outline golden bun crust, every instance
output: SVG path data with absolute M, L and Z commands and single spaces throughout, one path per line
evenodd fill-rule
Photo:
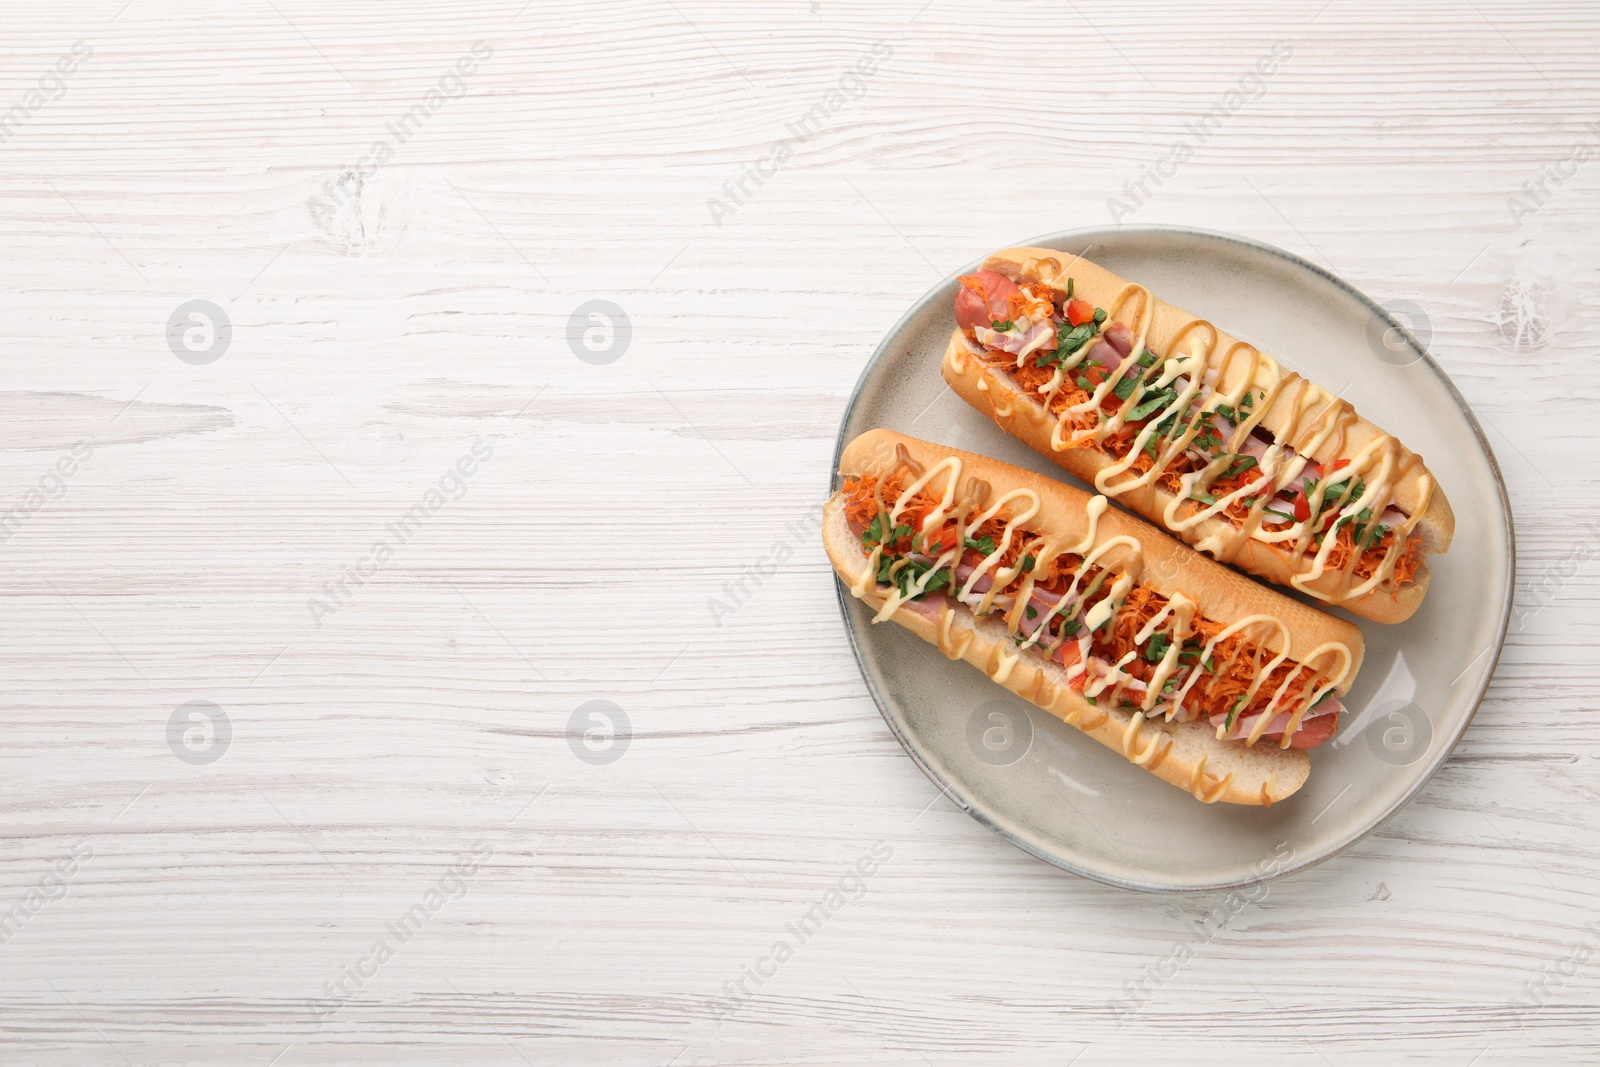
M 984 365 L 959 329 L 953 333 L 940 368 L 945 379 L 966 401 L 992 417 L 999 426 L 1086 483 L 1115 460 L 1089 448 L 1075 448 L 1057 452 L 1050 445 L 1055 419 L 1041 400 L 1019 391 L 1009 379 Z M 1384 431 L 1355 414 L 1340 441 L 1333 436 L 1311 449 L 1309 437 L 1322 411 L 1337 398 L 1311 383 L 1307 396 L 1296 398 L 1287 390 L 1279 391 L 1260 423 L 1291 447 L 1325 465 L 1359 451 Z M 1036 280 L 1063 289 L 1070 272 L 1078 296 L 1098 306 L 1110 305 L 1128 282 L 1096 264 L 1054 250 L 1024 247 L 1005 250 L 989 257 L 982 266 L 1018 281 Z M 1393 481 L 1394 504 L 1412 514 L 1427 494 L 1429 504 L 1414 526 L 1426 554 L 1446 551 L 1453 537 L 1456 519 L 1445 495 L 1436 483 L 1427 491 L 1432 476 L 1418 458 L 1401 446 L 1398 454 L 1404 472 Z M 1411 585 L 1396 590 L 1392 583 L 1338 605 L 1375 621 L 1395 624 L 1409 618 L 1423 601 L 1430 578 L 1424 562 Z M 1234 564 L 1267 580 L 1287 585 L 1308 563 L 1292 563 L 1263 544 L 1250 540 L 1239 551 Z M 1167 351 L 1196 317 L 1154 298 L 1147 344 L 1158 352 Z M 1159 525 L 1173 493 L 1154 485 L 1122 493 L 1116 501 Z M 1233 531 L 1226 520 L 1212 516 L 1182 534 L 1191 544 L 1220 539 Z M 1243 359 L 1227 363 L 1218 387 L 1236 392 L 1251 369 Z M 1266 389 L 1282 371 L 1271 357 L 1264 354 L 1254 368 L 1255 385 Z M 1309 591 L 1335 595 L 1341 578 L 1333 572 L 1305 585 Z M 1218 329 L 1215 349 L 1225 352 L 1240 341 Z M 1297 403 L 1304 404 L 1299 433 L 1290 433 Z
M 1352 650 L 1353 664 L 1338 692 L 1346 693 L 1361 664 L 1364 646 L 1360 628 L 1266 587 L 1205 556 L 1148 523 L 1111 507 L 1097 520 L 1096 544 L 1118 536 L 1130 536 L 1141 544 L 1145 564 L 1141 580 L 1169 599 L 1178 592 L 1197 604 L 1205 617 L 1226 624 L 1253 613 L 1271 614 L 1284 621 L 1290 635 L 1289 658 L 1299 661 L 1324 642 L 1340 641 Z M 962 459 L 962 485 L 975 478 L 988 482 L 999 493 L 1016 487 L 1032 490 L 1040 500 L 1040 512 L 1027 523 L 1030 529 L 1072 541 L 1081 539 L 1090 529 L 1088 492 L 995 459 L 925 441 L 885 429 L 872 429 L 855 438 L 842 453 L 839 474 L 846 476 L 880 472 L 893 465 L 898 445 L 915 461 L 930 468 L 951 455 Z M 930 488 L 942 492 L 945 479 L 937 477 Z M 1274 652 L 1282 651 L 1275 640 L 1268 643 Z
M 940 597 L 943 607 L 902 604 L 892 619 L 952 657 L 973 664 L 1003 686 L 1131 759 L 1155 743 L 1167 751 L 1145 768 L 1166 781 L 1208 800 L 1254 805 L 1275 803 L 1300 788 L 1310 770 L 1306 752 L 1264 742 L 1251 746 L 1219 739 L 1208 723 L 1135 722 L 1135 712 L 1095 706 L 1067 684 L 1064 668 L 1029 648 L 1010 664 L 1012 646 L 1004 623 L 995 616 L 977 617 L 964 605 Z M 1361 664 L 1363 645 L 1359 629 L 1257 584 L 1133 517 L 1108 508 L 1097 521 L 1096 544 L 1118 536 L 1131 536 L 1141 544 L 1145 565 L 1141 579 L 1166 596 L 1181 592 L 1195 602 L 1206 617 L 1226 624 L 1256 612 L 1275 615 L 1284 621 L 1290 636 L 1289 657 L 1298 659 L 1328 641 L 1341 641 L 1351 649 L 1352 664 L 1337 692 L 1346 693 Z M 1088 493 L 999 461 L 883 430 L 873 430 L 851 441 L 841 457 L 840 476 L 886 471 L 896 462 L 896 446 L 903 447 L 911 459 L 930 468 L 952 455 L 962 460 L 961 483 L 980 478 L 999 492 L 1030 488 L 1040 499 L 1040 511 L 1027 525 L 1039 533 L 1077 540 L 1089 531 Z M 867 575 L 868 555 L 844 518 L 844 494 L 836 493 L 824 507 L 824 541 L 834 568 L 852 593 L 875 611 L 882 608 L 887 596 Z M 943 475 L 932 486 L 942 490 Z
M 978 360 L 960 330 L 953 333 L 941 365 L 942 376 L 955 392 L 976 409 L 989 415 L 999 428 L 1091 486 L 1098 472 L 1116 462 L 1108 455 L 1085 447 L 1055 452 L 1050 441 L 1056 419 L 1039 399 L 1028 395 Z M 1339 606 L 1377 622 L 1398 623 L 1410 617 L 1420 606 L 1432 577 L 1425 562 L 1418 567 L 1412 586 L 1377 588 L 1360 598 L 1341 602 Z M 1234 561 L 1238 568 L 1285 587 L 1299 570 L 1286 558 L 1260 541 L 1246 539 Z M 1174 494 L 1153 483 L 1120 494 L 1115 503 L 1158 524 Z M 1183 535 L 1190 541 L 1200 541 L 1234 529 L 1224 518 L 1212 517 L 1198 523 Z M 1314 588 L 1330 589 L 1337 576 L 1330 575 L 1322 581 L 1309 583 Z

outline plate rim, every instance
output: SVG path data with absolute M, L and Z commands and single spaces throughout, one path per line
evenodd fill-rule
M 1061 856 L 1049 855 L 996 824 L 958 788 L 959 783 L 945 781 L 922 758 L 889 713 L 887 701 L 868 671 L 844 583 L 834 574 L 835 593 L 857 668 L 880 714 L 903 750 L 942 793 L 956 802 L 967 815 L 1009 844 L 1058 869 L 1114 887 L 1154 893 L 1202 893 L 1245 888 L 1282 878 L 1335 858 L 1372 834 L 1408 805 L 1445 765 L 1479 711 L 1498 668 L 1509 629 L 1516 587 L 1516 544 L 1514 520 L 1508 490 L 1496 455 L 1469 403 L 1429 351 L 1380 304 L 1340 276 L 1299 255 L 1251 237 L 1197 227 L 1148 224 L 1111 227 L 1098 226 L 1054 232 L 1000 248 L 1051 246 L 1051 242 L 1131 235 L 1201 237 L 1231 243 L 1274 256 L 1332 283 L 1400 332 L 1406 342 L 1442 384 L 1471 429 L 1489 465 L 1499 497 L 1507 542 L 1507 579 L 1500 609 L 1499 625 L 1488 668 L 1464 718 L 1433 763 L 1386 811 L 1348 840 L 1309 857 L 1252 877 L 1197 886 L 1163 884 L 1119 878 L 1073 864 Z M 845 431 L 868 384 L 890 348 L 890 341 L 954 278 L 977 269 L 987 255 L 944 277 L 919 296 L 883 335 L 855 383 L 841 415 L 829 474 L 829 496 L 838 490 L 838 466 L 846 444 Z

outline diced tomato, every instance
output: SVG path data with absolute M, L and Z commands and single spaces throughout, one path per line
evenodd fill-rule
M 956 546 L 956 526 L 952 523 L 942 527 L 936 532 L 925 538 L 926 554 L 935 557 Z
M 1097 387 L 1102 384 L 1106 379 L 1106 374 L 1102 368 L 1094 366 L 1087 366 L 1084 370 L 1083 375 L 1092 387 Z
M 1311 517 L 1309 501 L 1303 489 L 1294 498 L 1294 514 L 1296 521 L 1303 522 L 1308 521 Z
M 1065 311 L 1069 323 L 1075 327 L 1093 319 L 1094 315 L 1094 309 L 1088 302 L 1078 299 L 1072 299 L 1067 303 Z
M 1351 461 L 1346 458 L 1341 458 L 1334 463 L 1333 470 L 1336 472 L 1349 465 Z

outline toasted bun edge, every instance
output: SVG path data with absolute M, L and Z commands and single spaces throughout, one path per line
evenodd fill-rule
M 1187 723 L 1141 722 L 1131 730 L 1135 713 L 1115 708 L 1096 708 L 1080 693 L 1066 685 L 1064 671 L 1030 649 L 1021 653 L 1008 670 L 1003 669 L 1009 643 L 1004 624 L 991 617 L 976 618 L 965 605 L 952 604 L 948 640 L 943 642 L 939 620 L 903 604 L 892 620 L 952 658 L 963 659 L 1011 692 L 1077 728 L 1101 744 L 1131 759 L 1152 751 L 1148 772 L 1193 795 L 1210 797 L 1226 781 L 1216 800 L 1229 804 L 1259 806 L 1277 802 L 1297 792 L 1309 775 L 1310 759 L 1306 751 L 1280 748 L 1269 741 L 1248 747 L 1238 741 L 1218 741 L 1213 727 L 1202 721 Z M 852 594 L 866 571 L 868 558 L 845 518 L 843 493 L 836 493 L 824 506 L 823 541 L 839 579 Z M 882 608 L 886 598 L 872 584 L 858 598 L 874 613 Z

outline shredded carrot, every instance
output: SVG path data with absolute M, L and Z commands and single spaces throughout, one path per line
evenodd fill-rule
M 1050 411 L 1067 424 L 1068 433 L 1077 433 L 1094 428 L 1100 420 L 1094 411 L 1071 412 L 1066 409 L 1087 402 L 1092 394 L 1077 385 L 1073 375 L 1068 375 L 1050 402 Z M 1054 379 L 1054 369 L 1039 368 L 1032 359 L 1019 368 L 1008 353 L 983 350 L 979 354 L 991 366 L 1000 366 L 1027 395 L 1038 398 L 1040 389 Z M 1115 459 L 1126 458 L 1142 425 L 1125 426 L 1120 433 L 1101 440 L 1085 440 L 1074 447 L 1100 452 Z M 1205 465 L 1186 452 L 1176 457 L 1157 477 L 1155 484 L 1175 496 L 1183 492 L 1182 476 Z M 1411 583 L 1421 563 L 1420 540 L 1413 538 L 1398 561 L 1392 577 L 1392 595 L 1398 595 L 1399 587 Z M 1366 547 L 1353 572 L 1360 578 L 1369 578 L 1381 566 L 1387 551 L 1386 539 Z M 1254 468 L 1230 478 L 1217 478 L 1208 491 L 1217 499 L 1231 493 L 1260 476 Z M 1251 507 L 1238 499 L 1219 514 L 1234 526 L 1243 526 Z M 1142 450 L 1129 467 L 1141 475 L 1153 468 L 1155 460 Z M 1352 537 L 1349 547 L 1335 549 L 1330 567 L 1341 570 L 1354 546 Z M 1262 543 L 1287 560 L 1291 550 L 1286 543 Z M 1288 529 L 1288 521 L 1270 520 L 1261 525 L 1265 531 Z M 1118 402 L 1108 395 L 1104 403 L 1114 410 Z M 1157 447 L 1166 447 L 1168 442 L 1160 440 Z
M 1396 587 L 1413 582 L 1415 574 L 1422 563 L 1421 536 L 1413 536 L 1408 541 L 1406 548 L 1397 560 L 1393 574 L 1393 580 Z M 1366 563 L 1366 555 L 1361 562 Z M 1391 531 L 1388 537 L 1394 537 Z
M 1212 666 L 1190 690 L 1183 707 L 1207 718 L 1228 713 L 1274 654 L 1243 631 L 1218 642 L 1210 658 Z M 1135 638 L 1148 622 L 1168 605 L 1168 600 L 1149 586 L 1135 582 L 1123 600 L 1110 627 L 1096 632 L 1090 649 L 1099 661 L 1114 664 L 1139 647 Z M 1035 575 L 1035 588 L 1063 594 L 1076 577 L 1080 590 L 1095 588 L 1093 595 L 1083 595 L 1078 610 L 1084 614 L 1109 595 L 1112 586 L 1121 573 L 1096 566 L 1079 575 L 1083 557 L 1066 553 L 1047 561 L 1045 571 Z M 867 475 L 846 479 L 846 518 L 859 534 L 891 507 L 901 491 L 902 475 L 897 471 L 883 478 Z M 1303 669 L 1287 660 L 1269 673 L 1248 707 L 1238 709 L 1248 716 L 1264 710 L 1285 678 L 1294 671 L 1294 678 L 1277 707 L 1293 707 L 1310 686 L 1328 681 L 1320 672 Z M 891 540 L 885 551 L 898 552 L 911 536 L 921 532 L 921 521 L 941 503 L 939 496 L 919 491 L 902 510 L 900 523 L 912 526 L 913 534 Z M 998 566 L 1010 568 L 1026 554 L 1038 558 L 1043 536 L 1019 527 L 1003 553 Z M 1195 659 L 1206 642 L 1222 631 L 1225 625 L 1196 613 L 1191 620 L 1191 632 L 1184 651 Z M 987 535 L 999 548 L 1008 518 L 1003 512 L 967 535 L 979 541 Z M 1132 677 L 1148 681 L 1155 666 L 1137 654 L 1123 669 Z M 1068 666 L 1077 660 L 1077 642 L 1068 640 L 1056 652 Z M 985 555 L 969 547 L 962 552 L 961 562 L 975 566 Z M 1078 687 L 1087 682 L 1087 674 L 1078 676 Z M 1204 664 L 1195 663 L 1194 669 L 1205 671 Z
M 846 517 L 850 524 L 864 529 L 879 512 L 875 492 L 880 480 L 875 475 L 865 474 L 850 480 L 847 486 L 848 496 L 845 509 Z M 885 486 L 886 493 L 899 494 L 898 477 L 890 480 Z
M 1392 576 L 1393 589 L 1396 596 L 1400 586 L 1413 581 L 1416 572 L 1422 563 L 1421 536 L 1412 535 L 1397 559 Z M 1392 529 L 1386 531 L 1377 541 L 1366 548 L 1356 562 L 1352 572 L 1361 579 L 1371 578 L 1377 572 L 1398 534 Z M 1355 547 L 1353 524 L 1346 524 L 1336 532 L 1334 547 L 1329 551 L 1328 566 L 1332 569 L 1344 569 Z

